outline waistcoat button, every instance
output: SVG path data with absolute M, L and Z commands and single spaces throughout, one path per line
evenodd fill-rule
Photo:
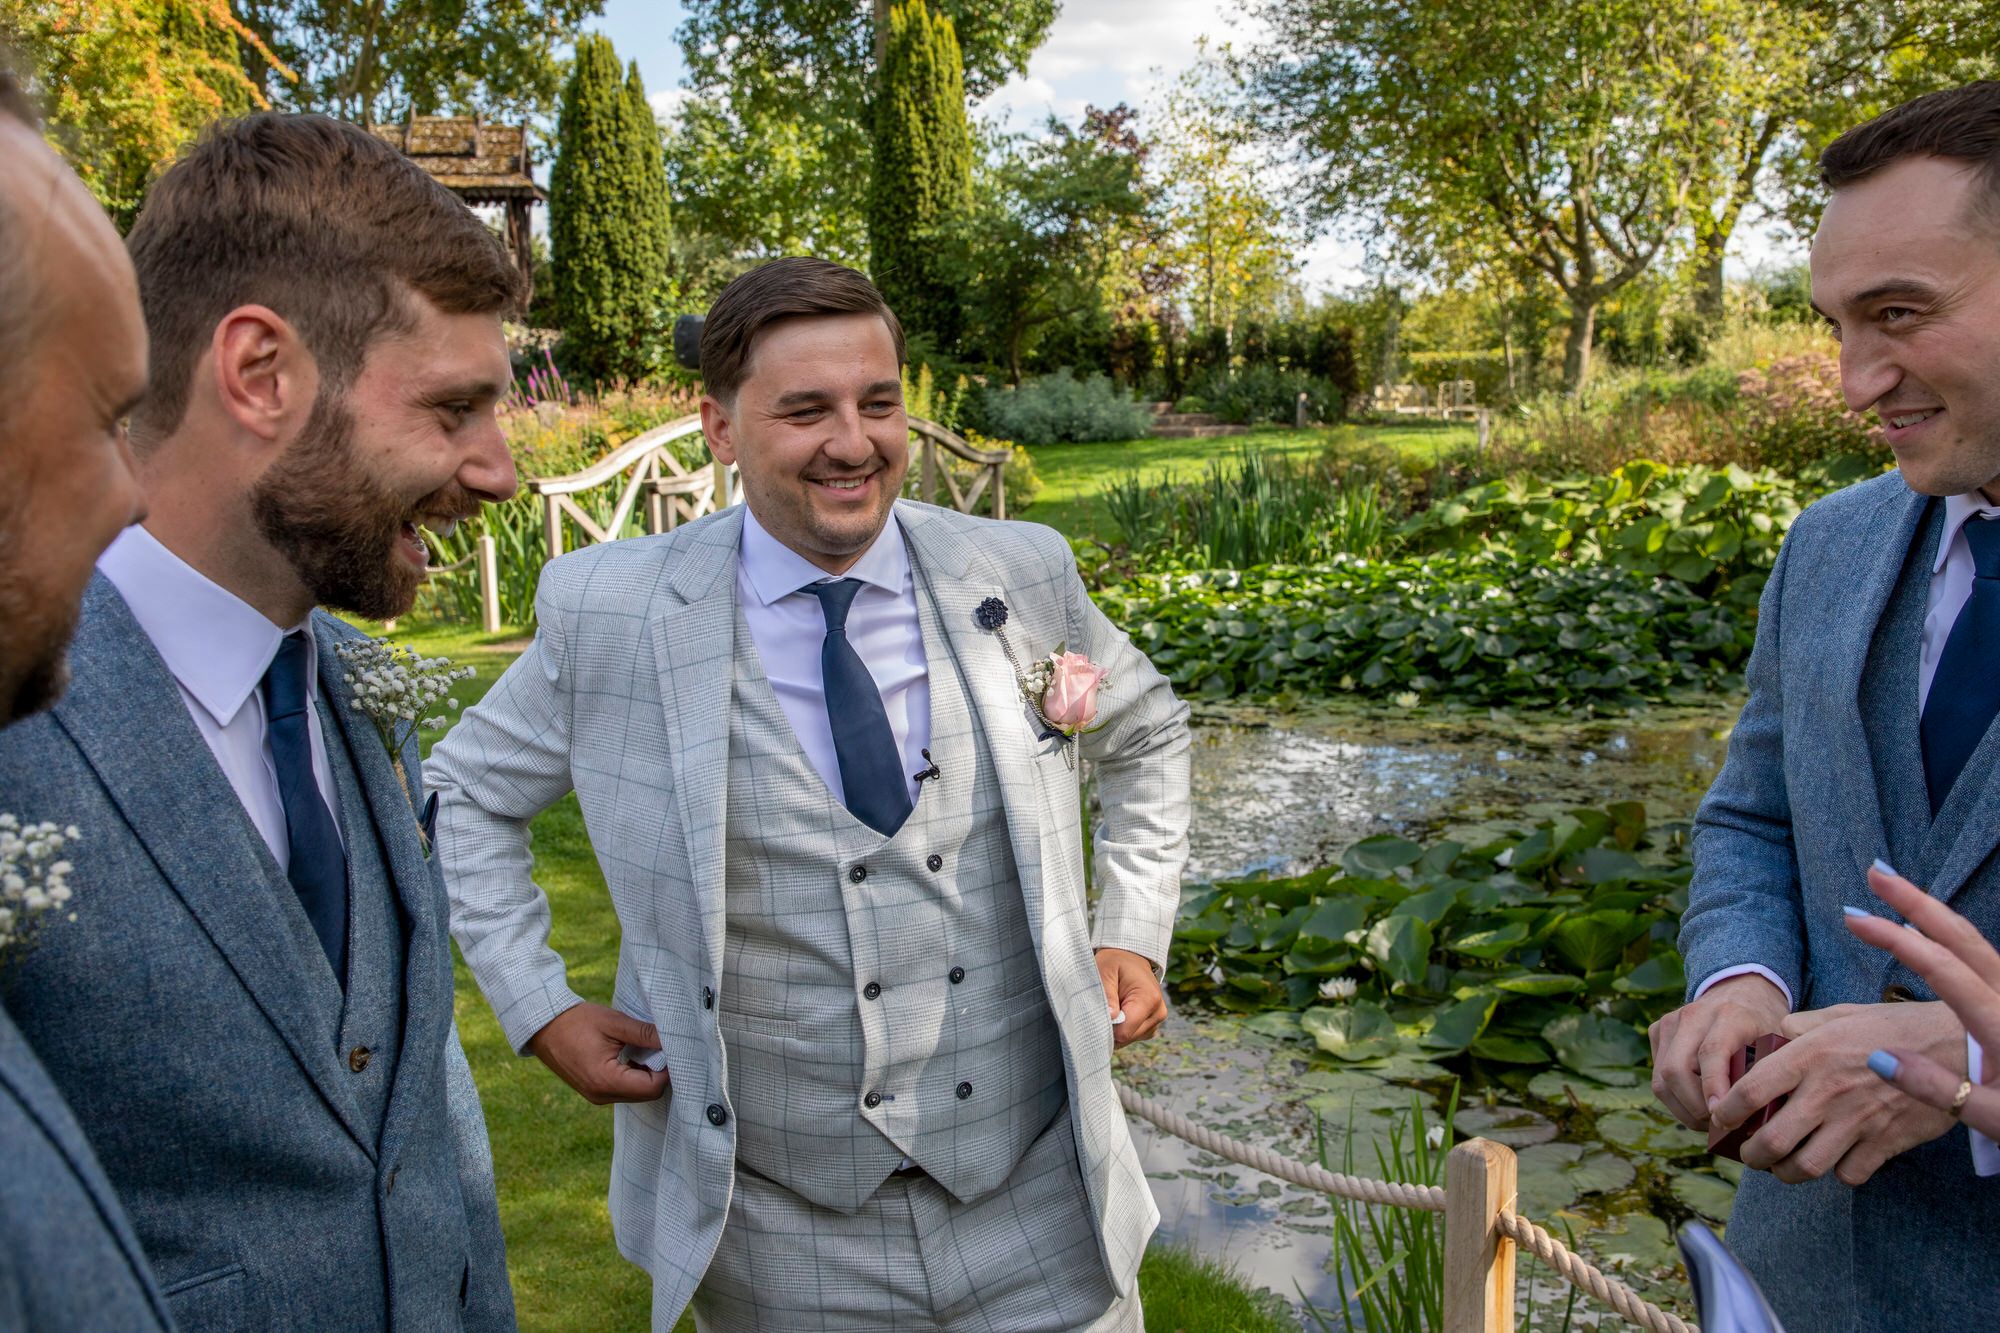
M 358 1074 L 362 1072 L 367 1068 L 372 1056 L 370 1049 L 364 1046 L 356 1046 L 348 1054 L 348 1064 L 351 1071 Z
M 966 975 L 965 969 L 961 966 L 955 966 L 950 969 L 948 976 L 951 983 L 955 985 L 961 983 L 964 979 Z
M 878 998 L 882 989 L 879 983 L 871 981 L 863 989 L 864 998 L 871 1001 Z
M 973 1090 L 970 1082 L 961 1082 L 957 1085 L 956 1092 L 958 1099 L 963 1100 L 969 1099 Z
M 879 1106 L 883 1099 L 879 1092 L 871 1090 L 863 1097 L 863 1103 L 865 1107 L 872 1110 Z
M 850 869 L 849 876 L 850 881 L 856 884 L 862 883 L 866 878 L 868 873 L 865 866 L 857 864 Z
M 713 1009 L 714 995 L 712 988 L 704 986 L 702 992 L 703 1005 L 705 1009 Z
M 926 864 L 929 870 L 933 872 L 937 872 L 941 870 L 943 865 L 943 859 L 941 855 L 933 853 L 927 857 Z
M 711 1124 L 719 1127 L 725 1124 L 727 1120 L 727 1112 L 720 1103 L 707 1105 L 706 1116 Z

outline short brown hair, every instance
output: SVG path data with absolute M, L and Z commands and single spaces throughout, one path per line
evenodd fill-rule
M 25 91 L 14 69 L 14 58 L 11 48 L 0 42 L 0 114 L 12 118 L 32 129 L 39 129 L 39 117 L 32 101 Z
M 724 289 L 707 313 L 700 340 L 700 367 L 706 393 L 731 401 L 745 376 L 750 350 L 757 334 L 771 324 L 788 318 L 869 313 L 883 319 L 892 337 L 899 367 L 905 360 L 905 339 L 899 321 L 869 278 L 853 269 L 812 257 L 788 257 L 770 261 L 734 279 Z
M 150 390 L 133 423 L 141 442 L 152 442 L 176 429 L 186 412 L 194 367 L 224 314 L 247 303 L 267 306 L 293 324 L 317 362 L 325 391 L 344 389 L 358 371 L 371 340 L 410 325 L 403 289 L 413 289 L 450 314 L 515 313 L 524 301 L 524 280 L 499 241 L 465 205 L 395 148 L 362 128 L 318 115 L 260 112 L 214 126 L 153 184 L 127 241 L 137 274 L 152 351 Z
M 1984 203 L 1989 213 L 2000 214 L 2000 82 L 1986 80 L 1919 96 L 1843 133 L 1822 152 L 1819 161 L 1822 184 L 1836 190 L 1865 178 L 1899 160 L 1912 157 L 1941 157 L 1975 164 L 1988 194 Z

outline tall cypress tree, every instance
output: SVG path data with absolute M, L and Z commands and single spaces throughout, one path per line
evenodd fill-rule
M 943 231 L 970 212 L 972 151 L 965 102 L 961 53 L 951 19 L 930 10 L 923 0 L 909 0 L 890 9 L 873 116 L 874 156 L 868 212 L 871 266 L 876 283 L 907 330 L 927 334 L 940 348 L 954 348 L 961 328 L 960 308 L 946 261 Z
M 550 232 L 554 306 L 563 333 L 562 356 L 577 370 L 598 380 L 641 378 L 657 367 L 665 344 L 666 188 L 657 132 L 641 88 L 621 77 L 621 64 L 609 39 L 592 33 L 579 39 L 558 117 L 558 150 L 550 176 Z

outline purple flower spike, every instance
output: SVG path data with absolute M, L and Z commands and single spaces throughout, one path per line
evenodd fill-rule
M 1006 624 L 1009 616 L 1008 609 L 1003 601 L 996 597 L 989 597 L 979 604 L 975 612 L 975 619 L 982 628 L 991 631 L 998 631 Z

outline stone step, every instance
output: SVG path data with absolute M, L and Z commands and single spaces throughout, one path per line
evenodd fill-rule
M 1234 435 L 1245 433 L 1250 429 L 1243 424 L 1215 423 L 1213 424 L 1156 426 L 1151 433 L 1154 438 L 1203 438 Z

